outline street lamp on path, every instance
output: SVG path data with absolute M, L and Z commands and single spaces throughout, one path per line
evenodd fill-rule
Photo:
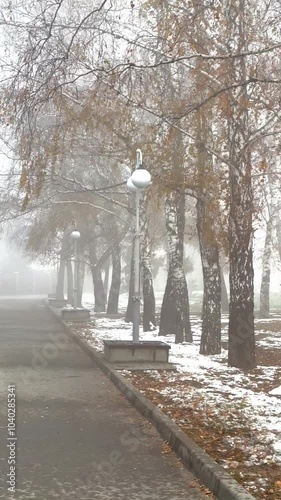
M 136 216 L 135 235 L 134 258 L 134 294 L 132 298 L 133 302 L 133 342 L 139 342 L 140 309 L 140 195 L 151 183 L 151 174 L 142 166 L 142 153 L 140 149 L 137 149 L 136 154 L 136 168 L 127 182 L 127 188 L 136 195 Z
M 77 246 L 77 242 L 80 238 L 80 232 L 76 230 L 74 230 L 70 235 L 71 239 L 75 240 L 74 241 L 74 256 L 75 254 L 74 261 L 74 278 L 73 283 L 74 285 L 73 290 L 74 308 L 76 311 L 78 304 L 78 263 Z

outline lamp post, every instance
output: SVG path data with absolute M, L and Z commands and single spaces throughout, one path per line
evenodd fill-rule
M 137 149 L 136 154 L 136 168 L 127 182 L 127 188 L 136 195 L 136 214 L 135 235 L 134 258 L 134 294 L 132 298 L 133 302 L 133 342 L 139 342 L 140 309 L 140 194 L 151 184 L 151 175 L 142 165 L 142 153 L 140 149 Z
M 74 278 L 73 282 L 74 284 L 73 291 L 74 307 L 75 311 L 77 309 L 78 301 L 78 267 L 77 246 L 77 242 L 80 238 L 80 232 L 76 230 L 74 230 L 70 235 L 70 236 L 74 241 L 74 256 L 75 254 L 74 261 Z

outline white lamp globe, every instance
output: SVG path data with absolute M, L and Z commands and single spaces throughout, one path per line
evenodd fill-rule
M 139 189 L 144 189 L 148 187 L 151 183 L 151 176 L 149 172 L 145 169 L 139 168 L 134 171 L 131 177 L 132 182 L 135 187 Z
M 80 232 L 76 230 L 72 231 L 72 232 L 70 236 L 72 239 L 77 240 L 80 238 Z
M 127 187 L 130 192 L 135 193 L 138 191 L 138 188 L 133 184 L 131 176 L 127 181 Z

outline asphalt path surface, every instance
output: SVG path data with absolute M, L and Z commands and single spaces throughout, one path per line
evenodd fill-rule
M 26 299 L 2 299 L 0 304 L 0 498 L 7 500 L 48 500 L 52 499 L 67 500 L 163 500 L 203 499 L 208 497 L 202 494 L 194 477 L 177 459 L 173 453 L 168 453 L 165 445 L 155 429 L 130 405 L 79 346 L 63 332 L 60 324 L 38 300 Z M 16 457 L 16 487 L 13 493 L 13 461 Z M 13 413 L 15 405 L 17 426 L 13 427 Z M 8 396 L 11 410 L 8 421 Z M 13 384 L 16 388 L 14 396 Z

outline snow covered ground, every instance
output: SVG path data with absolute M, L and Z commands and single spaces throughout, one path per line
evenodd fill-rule
M 185 429 L 191 421 L 186 417 L 192 407 L 192 419 L 199 418 L 202 428 L 218 436 L 223 433 L 221 438 L 212 448 L 219 453 L 214 457 L 230 472 L 236 471 L 235 477 L 248 487 L 259 498 L 281 499 L 280 480 L 281 468 L 281 363 L 270 362 L 272 353 L 281 353 L 281 317 L 276 316 L 268 321 L 257 321 L 257 345 L 266 359 L 266 363 L 261 363 L 256 370 L 246 374 L 227 365 L 227 353 L 224 349 L 220 355 L 207 357 L 199 354 L 201 320 L 196 316 L 191 316 L 194 343 L 175 344 L 173 336 L 159 337 L 157 331 L 146 333 L 140 332 L 140 340 L 161 340 L 171 345 L 170 361 L 177 366 L 177 371 L 163 372 L 148 371 L 140 375 L 132 372 L 122 371 L 128 378 L 181 426 Z M 90 345 L 102 352 L 104 339 L 132 340 L 132 325 L 125 323 L 123 319 L 95 318 L 94 326 L 90 324 L 79 330 L 80 334 L 86 337 Z M 227 341 L 227 318 L 223 317 L 223 339 Z M 268 467 L 273 467 L 276 472 L 273 478 L 269 478 Z M 280 497 L 271 489 L 273 480 L 280 492 Z M 240 467 L 249 469 L 246 475 Z M 86 301 L 85 305 L 89 307 L 90 303 Z

